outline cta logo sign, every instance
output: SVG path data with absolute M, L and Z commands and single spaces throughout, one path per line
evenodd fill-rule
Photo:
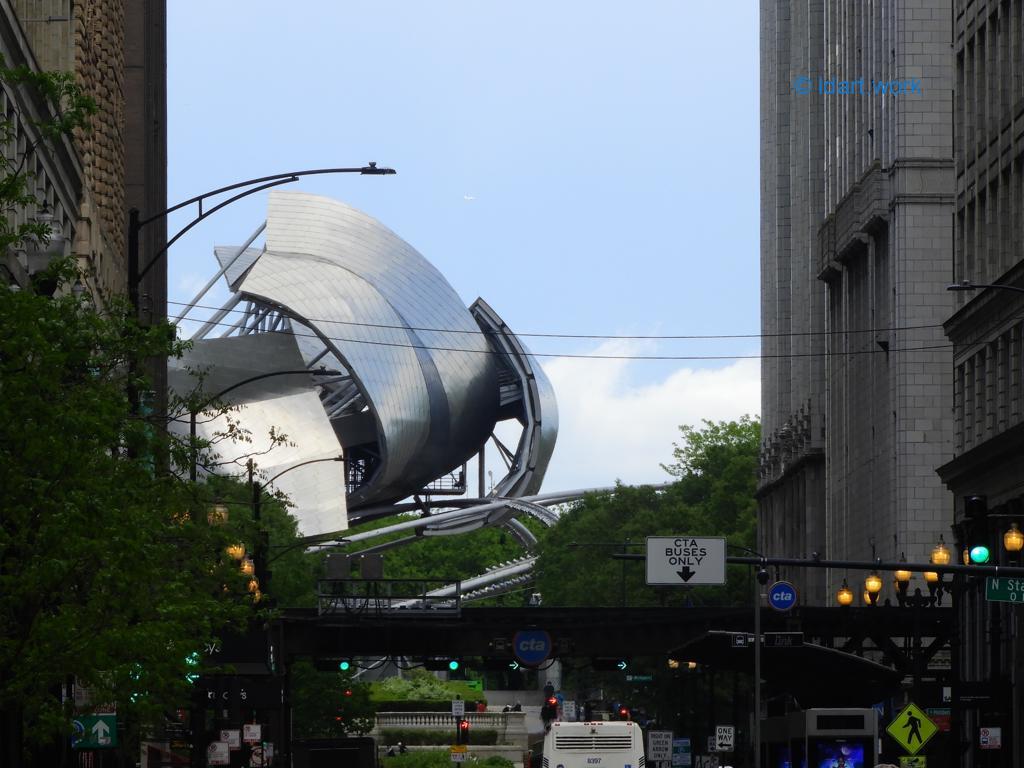
M 513 652 L 517 660 L 525 666 L 536 666 L 544 662 L 550 657 L 553 646 L 551 638 L 548 632 L 543 630 L 525 630 L 515 633 L 513 640 Z
M 769 588 L 768 595 L 768 601 L 770 606 L 779 611 L 787 611 L 793 608 L 797 602 L 797 593 L 795 587 L 787 581 L 777 581 Z

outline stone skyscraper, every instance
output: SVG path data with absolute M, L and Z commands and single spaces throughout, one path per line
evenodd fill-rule
M 951 355 L 941 328 L 953 304 L 946 290 L 952 257 L 953 191 L 951 12 L 949 0 L 846 2 L 839 0 L 763 0 L 761 7 L 761 239 L 763 360 L 762 371 L 763 454 L 759 489 L 760 547 L 766 554 L 844 559 L 899 558 L 925 562 L 940 533 L 948 532 L 953 513 L 952 498 L 934 472 L 951 454 Z M 845 576 L 858 594 L 862 573 L 808 571 L 787 574 L 802 586 L 808 603 L 828 604 Z

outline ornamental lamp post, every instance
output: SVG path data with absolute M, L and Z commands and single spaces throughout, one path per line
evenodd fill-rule
M 257 529 L 253 555 L 254 567 L 254 575 L 257 588 L 261 585 L 265 590 L 269 584 L 270 573 L 267 567 L 268 563 L 267 554 L 269 550 L 269 543 L 267 533 L 261 529 L 261 499 L 263 491 L 279 478 L 285 474 L 295 469 L 312 464 L 324 462 L 344 462 L 344 455 L 307 460 L 288 467 L 274 475 L 261 485 L 256 480 L 256 468 L 253 459 L 247 461 L 248 477 L 252 492 L 251 505 L 253 517 Z

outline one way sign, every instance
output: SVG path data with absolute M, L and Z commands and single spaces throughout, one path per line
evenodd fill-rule
M 726 539 L 722 537 L 695 537 L 681 535 L 669 537 L 648 537 L 646 555 L 646 584 L 651 585 L 688 585 L 725 584 Z

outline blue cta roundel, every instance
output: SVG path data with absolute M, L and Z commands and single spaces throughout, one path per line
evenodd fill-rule
M 516 659 L 525 666 L 537 666 L 549 658 L 552 651 L 552 641 L 548 632 L 543 630 L 522 630 L 515 634 L 513 640 L 513 652 Z
M 778 581 L 771 585 L 768 591 L 768 601 L 770 606 L 775 609 L 781 611 L 787 611 L 793 608 L 797 602 L 797 593 L 795 587 L 787 581 Z

